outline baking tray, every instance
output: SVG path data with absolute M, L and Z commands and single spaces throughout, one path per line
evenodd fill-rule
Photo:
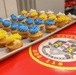
M 18 52 L 23 50 L 31 45 L 32 45 L 46 38 L 51 35 L 52 35 L 61 30 L 71 25 L 76 22 L 76 20 L 74 20 L 74 21 L 66 25 L 61 28 L 58 28 L 54 31 L 50 33 L 46 33 L 45 30 L 41 32 L 43 32 L 43 37 L 32 42 L 29 41 L 29 38 L 21 40 L 25 43 L 24 44 L 22 47 L 15 50 L 11 52 L 8 52 L 5 46 L 5 48 L 0 48 L 0 61 L 1 61 L 11 56 L 12 55 L 13 55 Z

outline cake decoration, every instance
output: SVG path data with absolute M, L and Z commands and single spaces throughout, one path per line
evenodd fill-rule
M 45 11 L 40 11 L 40 14 L 45 14 Z
M 13 20 L 17 20 L 18 19 L 16 15 L 12 14 L 11 17 Z
M 48 10 L 47 14 L 53 14 L 54 12 L 50 10 Z
M 5 30 L 0 30 L 0 40 L 6 37 L 7 33 Z
M 33 24 L 34 23 L 34 19 L 32 18 L 28 18 L 27 20 L 26 18 L 26 23 L 29 24 Z
M 27 11 L 26 10 L 22 10 L 21 14 L 24 14 L 22 15 L 27 14 Z
M 29 31 L 32 35 L 33 34 L 37 33 L 40 29 L 40 27 L 36 25 L 32 26 L 31 25 Z
M 47 20 L 45 24 L 48 25 L 54 25 L 56 23 L 52 20 Z
M 40 19 L 47 20 L 47 15 L 45 14 L 41 14 L 39 17 Z
M 9 20 L 4 20 L 3 22 L 3 26 L 7 27 L 11 25 L 11 21 Z
M 44 21 L 42 19 L 38 18 L 37 20 L 36 18 L 35 24 L 39 25 L 40 24 L 44 24 Z
M 20 22 L 18 29 L 20 32 L 24 32 L 28 30 L 28 26 L 21 23 Z
M 24 20 L 26 17 L 23 15 L 19 15 L 21 16 L 17 19 L 20 21 Z
M 11 30 L 14 30 L 18 28 L 18 24 L 19 23 L 16 22 L 12 23 L 11 28 Z
M 17 39 L 21 40 L 22 38 L 18 33 L 16 34 L 9 34 L 11 35 L 7 38 L 6 43 L 7 44 L 9 44 Z

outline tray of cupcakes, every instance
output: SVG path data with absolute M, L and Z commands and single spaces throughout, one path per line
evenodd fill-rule
M 49 10 L 47 13 L 44 11 L 37 12 L 37 11 L 33 9 L 29 11 L 29 15 L 28 12 L 25 10 L 24 9 L 21 13 L 21 15 L 17 16 L 13 14 L 10 15 L 10 19 L 4 19 L 0 18 L 0 61 L 20 51 L 31 45 L 36 43 L 44 39 L 49 36 L 54 34 L 59 31 L 71 25 L 76 22 L 76 16 L 71 14 L 66 15 L 63 13 L 59 12 L 58 14 L 54 14 L 54 12 Z

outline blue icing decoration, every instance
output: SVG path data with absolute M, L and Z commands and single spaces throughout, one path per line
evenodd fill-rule
M 0 18 L 0 22 L 3 22 L 3 20 L 4 19 Z
M 34 19 L 32 18 L 28 18 L 26 21 L 27 24 L 31 24 L 34 23 Z
M 38 18 L 37 20 L 36 18 L 35 24 L 39 25 L 40 24 L 44 24 L 44 21 L 43 20 Z
M 40 27 L 36 25 L 34 26 L 30 26 L 29 32 L 32 34 L 33 34 L 37 33 L 40 29 Z
M 45 24 L 48 25 L 54 25 L 56 23 L 52 20 L 47 20 Z
M 16 15 L 12 14 L 11 17 L 13 20 L 17 20 L 18 19 Z
M 11 21 L 9 20 L 4 20 L 3 22 L 3 26 L 7 27 L 11 25 Z
M 18 28 L 18 23 L 14 22 L 13 24 L 12 22 L 11 29 L 12 30 L 14 30 Z
M 28 30 L 28 26 L 21 23 L 20 22 L 18 29 L 20 32 L 24 32 Z
M 26 17 L 23 15 L 22 15 L 17 19 L 20 21 L 25 19 Z

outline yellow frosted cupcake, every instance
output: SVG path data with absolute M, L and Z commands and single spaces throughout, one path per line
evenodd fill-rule
M 46 14 L 42 14 L 38 16 L 40 17 L 39 18 L 45 21 L 47 20 L 47 15 Z
M 55 31 L 57 28 L 57 26 L 56 26 L 54 21 L 52 20 L 47 20 L 45 23 L 45 28 L 47 33 L 49 33 Z
M 38 18 L 38 12 L 35 10 L 31 9 L 30 14 L 29 12 L 29 16 L 35 20 Z
M 58 27 L 62 27 L 66 25 L 67 23 L 68 25 L 68 17 L 64 16 L 61 16 L 57 18 L 56 24 Z
M 19 48 L 23 46 L 23 42 L 21 41 L 22 37 L 17 33 L 18 34 L 10 34 L 6 41 L 6 46 L 9 51 L 12 51 Z
M 53 20 L 56 22 L 57 18 L 55 14 L 50 14 L 48 17 L 48 19 Z
M 0 48 L 3 47 L 5 47 L 6 40 L 8 36 L 6 31 L 4 30 L 0 30 Z
M 27 19 L 29 17 L 28 12 L 26 10 L 22 10 L 21 14 L 25 16 Z

